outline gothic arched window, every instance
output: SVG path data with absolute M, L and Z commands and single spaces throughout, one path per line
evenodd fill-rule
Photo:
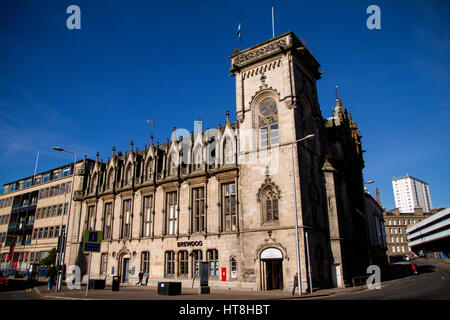
M 148 158 L 150 159 L 147 162 L 147 164 L 145 168 L 145 176 L 146 180 L 150 180 L 152 176 L 152 158 Z
M 278 195 L 271 189 L 273 188 L 267 187 L 263 195 L 263 215 L 264 223 L 270 223 L 275 222 L 279 220 L 278 207 Z
M 95 172 L 93 176 L 92 174 L 91 183 L 90 190 L 91 194 L 93 192 L 95 192 L 96 185 L 97 179 L 97 175 Z
M 171 175 L 175 175 L 176 173 L 177 166 L 175 157 L 176 157 L 175 153 L 172 153 L 169 158 L 168 165 L 168 174 Z
M 125 182 L 126 185 L 132 184 L 133 172 L 133 168 L 131 164 L 127 167 L 125 178 L 126 179 Z
M 200 146 L 198 147 L 197 147 L 194 153 L 194 158 L 195 170 L 197 170 L 201 169 L 202 159 L 202 150 Z
M 113 169 L 111 169 L 108 174 L 107 181 L 107 187 L 108 189 L 112 189 L 113 188 L 114 178 L 114 173 Z
M 279 144 L 278 126 L 277 107 L 276 101 L 272 98 L 269 97 L 262 100 L 258 107 L 259 117 L 259 134 L 260 148 L 264 148 L 276 146 Z
M 279 222 L 279 201 L 281 193 L 280 189 L 276 184 L 272 182 L 267 174 L 265 181 L 259 189 L 257 194 L 257 198 L 260 203 L 261 213 L 261 224 L 270 224 Z
M 224 164 L 232 164 L 234 163 L 233 158 L 234 158 L 233 145 L 231 139 L 227 138 L 226 138 L 224 143 L 223 150 L 224 160 Z

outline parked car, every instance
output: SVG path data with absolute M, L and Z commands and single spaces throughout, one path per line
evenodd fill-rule
M 3 271 L 0 270 L 0 289 L 6 289 L 8 284 L 8 281 Z

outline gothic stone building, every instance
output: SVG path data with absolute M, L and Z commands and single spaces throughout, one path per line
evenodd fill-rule
M 300 244 L 301 286 L 304 292 L 308 287 L 308 269 L 311 273 L 313 287 L 344 286 L 351 281 L 351 277 L 364 274 L 368 265 L 362 172 L 364 165 L 358 128 L 338 97 L 332 117 L 323 119 L 318 101 L 316 82 L 320 77 L 319 64 L 304 45 L 291 31 L 247 49 L 235 52 L 231 57 L 231 72 L 236 82 L 236 122 L 230 122 L 228 112 L 225 126 L 203 132 L 200 128 L 189 137 L 177 138 L 176 130 L 165 144 L 154 144 L 152 138 L 149 145 L 140 150 L 132 148 L 122 153 L 114 150 L 108 161 L 87 162 L 77 173 L 74 210 L 69 228 L 70 240 L 67 265 L 78 264 L 86 273 L 87 260 L 81 250 L 82 235 L 87 228 L 104 231 L 100 253 L 93 253 L 91 277 L 111 279 L 119 274 L 122 282 L 135 284 L 139 270 L 144 272 L 149 285 L 156 286 L 158 281 L 174 279 L 186 286 L 199 286 L 199 266 L 202 261 L 209 264 L 209 282 L 211 287 L 253 290 L 291 290 L 297 267 L 293 183 L 295 179 Z M 312 139 L 293 144 L 297 140 L 310 134 L 316 135 Z M 293 180 L 293 162 L 296 170 Z M 308 247 L 305 241 L 308 232 Z

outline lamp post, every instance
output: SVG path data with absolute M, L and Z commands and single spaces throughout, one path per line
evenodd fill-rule
M 365 182 L 363 182 L 364 186 L 363 195 L 364 207 L 366 218 L 367 239 L 368 249 L 369 265 L 372 265 L 372 260 L 370 246 L 371 246 L 370 241 L 370 237 L 369 226 L 370 228 L 369 222 L 368 211 L 366 203 L 366 199 L 365 195 L 366 191 L 366 185 L 369 184 L 376 182 L 373 180 L 369 180 Z
M 311 135 L 306 136 L 291 143 L 292 166 L 293 174 L 293 183 L 294 205 L 294 215 L 295 227 L 296 243 L 297 265 L 297 271 L 298 287 L 299 295 L 301 295 L 301 283 L 300 262 L 300 254 L 299 243 L 298 224 L 297 203 L 296 198 L 296 194 L 295 173 L 294 150 L 294 145 L 297 145 L 297 143 L 306 140 L 314 138 L 316 136 L 313 134 L 309 134 Z
M 53 150 L 57 151 L 61 151 L 71 153 L 74 155 L 74 162 L 72 176 L 71 190 L 68 210 L 66 224 L 64 231 L 60 230 L 61 234 L 61 245 L 60 266 L 60 271 L 58 274 L 58 280 L 57 287 L 58 291 L 60 290 L 62 278 L 62 272 L 64 264 L 65 255 L 67 243 L 67 236 L 68 232 L 70 215 L 72 204 L 74 189 L 74 182 L 76 166 L 77 158 L 75 152 L 70 151 L 59 147 L 53 147 Z

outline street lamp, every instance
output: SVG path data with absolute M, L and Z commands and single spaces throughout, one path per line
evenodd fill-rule
M 362 183 L 364 184 L 363 197 L 366 222 L 367 238 L 368 249 L 369 261 L 369 265 L 372 265 L 372 259 L 370 245 L 371 247 L 370 241 L 369 222 L 368 211 L 366 203 L 366 199 L 365 195 L 367 187 L 366 189 L 366 184 L 370 184 L 376 182 L 373 180 L 369 180 L 365 182 Z
M 294 205 L 294 214 L 295 228 L 296 242 L 297 264 L 297 271 L 298 287 L 299 295 L 301 295 L 301 283 L 300 262 L 299 238 L 298 229 L 298 220 L 297 207 L 296 194 L 295 173 L 294 150 L 294 145 L 295 145 L 299 142 L 310 139 L 314 138 L 316 136 L 313 134 L 309 134 L 311 135 L 306 136 L 291 143 L 292 166 L 293 174 L 293 183 Z
M 60 271 L 58 274 L 58 279 L 57 288 L 59 292 L 61 286 L 62 276 L 62 272 L 64 264 L 67 242 L 67 236 L 68 232 L 70 215 L 72 204 L 74 189 L 74 182 L 76 166 L 77 158 L 75 152 L 70 151 L 64 149 L 60 147 L 53 147 L 53 150 L 57 151 L 61 151 L 70 153 L 74 155 L 74 162 L 72 176 L 71 190 L 68 210 L 66 224 L 64 231 L 60 230 L 61 234 L 61 250 L 62 252 L 60 256 Z

